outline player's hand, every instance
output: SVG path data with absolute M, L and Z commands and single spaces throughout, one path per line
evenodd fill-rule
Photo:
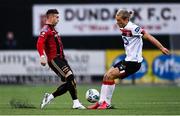
M 163 47 L 161 50 L 163 54 L 168 55 L 170 54 L 170 52 L 167 48 Z
M 40 58 L 40 62 L 42 66 L 45 66 L 47 62 L 46 59 L 46 58 L 43 54 Z

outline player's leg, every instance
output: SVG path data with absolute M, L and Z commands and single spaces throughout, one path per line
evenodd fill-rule
M 90 109 L 105 109 L 111 106 L 111 101 L 113 93 L 115 88 L 115 84 L 114 79 L 119 78 L 124 78 L 125 74 L 126 76 L 125 69 L 125 65 L 124 67 L 123 62 L 120 62 L 118 63 L 109 69 L 106 73 L 103 78 L 103 82 L 101 87 L 100 98 L 99 102 L 95 104 L 88 107 Z
M 118 71 L 120 70 L 116 67 L 111 67 L 113 68 L 110 68 L 104 76 L 102 85 L 101 89 L 101 93 L 99 102 L 101 103 L 101 106 L 98 107 L 98 109 L 107 108 L 111 107 L 111 101 L 113 93 L 115 89 L 115 84 L 114 79 L 123 77 L 125 76 L 125 72 L 124 70 Z
M 53 93 L 49 94 L 50 93 L 45 93 L 41 104 L 41 109 L 42 109 L 48 104 L 55 98 L 67 92 L 68 91 L 67 82 L 65 82 L 65 80 L 62 75 L 61 75 L 57 69 L 57 67 L 55 67 L 50 61 L 48 64 L 51 69 L 60 77 L 61 77 L 61 79 L 64 83 L 57 88 Z
M 125 73 L 124 71 L 120 72 L 118 68 L 115 68 L 113 67 L 109 69 L 106 73 L 103 78 L 103 82 L 101 88 L 100 94 L 100 98 L 99 102 L 95 103 L 95 104 L 88 107 L 90 109 L 95 109 L 99 108 L 103 106 L 107 108 L 110 107 L 111 107 L 111 101 L 113 93 L 115 88 L 115 84 L 114 79 L 119 78 L 117 77 L 122 77 L 126 74 Z
M 58 65 L 54 65 L 57 63 L 55 62 L 54 61 L 52 65 L 52 62 L 50 62 L 49 65 L 50 68 L 61 78 L 62 82 L 65 82 L 57 88 L 56 91 L 55 91 L 51 94 L 55 97 L 54 98 L 59 96 L 67 92 L 68 91 L 67 82 L 66 83 L 65 79 L 58 69 Z
M 73 108 L 80 109 L 85 109 L 85 108 L 79 101 L 77 97 L 77 92 L 75 79 L 72 71 L 66 60 L 64 59 L 58 60 L 60 59 L 54 59 L 54 61 L 52 61 L 52 63 L 57 69 L 61 75 L 62 78 L 64 79 L 61 79 L 66 81 L 66 90 L 68 90 L 70 94 L 73 101 Z
M 72 74 L 66 77 L 68 89 L 69 92 L 73 101 L 73 108 L 76 109 L 85 109 L 85 108 L 79 101 L 77 95 L 76 80 L 75 82 L 74 75 Z
M 106 109 L 111 105 L 111 101 L 114 89 L 115 89 L 115 85 L 114 81 L 113 83 L 114 79 L 118 78 L 122 79 L 136 72 L 140 69 L 141 65 L 141 63 L 133 62 L 129 62 L 124 61 L 120 62 L 113 66 L 114 67 L 110 69 L 105 75 L 103 79 L 102 92 L 104 92 L 105 94 L 102 93 L 102 98 L 100 99 L 100 103 L 103 103 L 97 108 L 100 109 Z M 104 89 L 103 87 L 104 85 Z
M 61 95 L 67 92 L 67 83 L 63 83 L 65 84 L 60 85 L 55 92 L 51 93 L 52 94 L 46 93 L 45 92 L 41 105 L 41 109 L 42 109 L 48 104 L 56 97 Z
M 85 109 L 85 107 L 80 103 L 78 99 L 77 94 L 76 82 L 72 71 L 68 65 L 69 68 L 66 69 L 69 69 L 66 74 L 65 77 L 67 83 L 67 87 L 73 101 L 73 108 L 76 109 Z

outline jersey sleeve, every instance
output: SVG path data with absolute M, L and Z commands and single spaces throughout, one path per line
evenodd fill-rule
M 46 29 L 42 29 L 42 30 L 39 36 L 37 41 L 37 45 L 35 46 L 37 46 L 37 50 L 38 50 L 40 56 L 44 55 L 44 45 L 48 35 L 48 29 L 44 30 Z
M 132 30 L 132 34 L 135 36 L 143 36 L 145 34 L 145 30 L 139 26 L 135 25 L 136 26 L 133 26 Z

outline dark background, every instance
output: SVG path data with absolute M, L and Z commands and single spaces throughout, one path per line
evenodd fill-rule
M 2 44 L 3 44 L 5 40 L 5 36 L 7 31 L 12 31 L 15 33 L 15 37 L 18 43 L 18 47 L 17 49 L 25 50 L 29 50 L 36 49 L 36 43 L 37 37 L 33 37 L 32 34 L 32 5 L 35 4 L 86 4 L 97 3 L 95 4 L 101 3 L 99 4 L 105 3 L 103 4 L 114 3 L 122 4 L 127 3 L 144 3 L 146 4 L 151 3 L 155 3 L 159 4 L 164 3 L 175 3 L 180 2 L 180 1 L 176 0 L 146 0 L 146 2 L 142 0 L 69 0 L 71 1 L 63 0 L 1 0 L 0 3 L 0 34 L 0 49 L 3 50 L 5 49 Z M 93 36 L 76 36 L 62 37 L 62 40 L 66 49 L 116 49 L 123 48 L 123 46 L 122 41 L 120 36 L 95 36 L 91 35 Z M 169 48 L 169 35 L 154 35 L 160 42 L 168 48 Z M 147 41 L 144 41 L 144 49 L 156 49 L 152 44 Z

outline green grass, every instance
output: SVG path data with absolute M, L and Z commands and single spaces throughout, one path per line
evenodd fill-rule
M 71 109 L 72 105 L 72 101 L 71 101 L 69 93 L 66 94 L 57 98 L 43 110 L 39 109 L 40 104 L 42 97 L 45 92 L 51 92 L 55 90 L 57 86 L 0 86 L 0 115 L 56 115 L 121 115 L 119 114 L 128 115 L 180 115 L 180 87 L 170 86 L 125 86 L 117 85 L 114 94 L 112 103 L 116 109 L 102 110 L 77 110 Z M 95 88 L 100 90 L 100 85 L 92 86 L 78 85 L 78 95 L 81 102 L 86 106 L 90 105 L 85 98 L 85 93 L 88 88 Z M 12 108 L 9 103 L 13 99 L 17 99 L 26 101 L 31 104 L 35 106 L 35 108 Z

